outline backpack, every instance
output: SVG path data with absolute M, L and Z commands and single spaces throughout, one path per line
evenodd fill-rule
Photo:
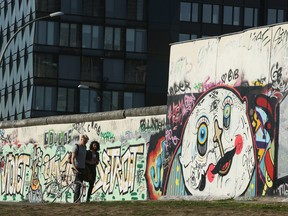
M 72 164 L 72 152 L 67 153 L 69 154 L 68 157 L 68 163 Z M 76 157 L 77 157 L 79 149 L 79 145 L 78 144 L 74 144 L 76 145 L 76 150 L 75 154 L 76 152 Z

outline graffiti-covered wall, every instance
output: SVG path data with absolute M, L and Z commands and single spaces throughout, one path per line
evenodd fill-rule
M 167 167 L 164 171 L 163 182 L 163 195 L 187 195 L 205 197 L 225 197 L 283 195 L 287 195 L 288 190 L 288 147 L 287 134 L 288 105 L 287 92 L 288 70 L 288 24 L 282 24 L 247 30 L 240 33 L 175 44 L 171 46 L 168 94 L 168 108 L 166 138 L 166 153 Z
M 82 122 L 83 123 L 64 124 L 24 127 L 9 129 L 1 129 L 0 162 L 1 186 L 0 201 L 58 202 L 72 202 L 74 193 L 71 184 L 73 181 L 73 174 L 71 165 L 68 161 L 68 156 L 71 151 L 74 144 L 79 142 L 79 136 L 86 134 L 90 137 L 87 147 L 88 150 L 90 141 L 96 140 L 100 142 L 100 162 L 96 168 L 97 175 L 92 194 L 92 200 L 147 200 L 147 187 L 145 173 L 147 164 L 147 152 L 151 150 L 149 146 L 157 142 L 162 141 L 165 136 L 165 115 L 155 115 L 151 116 L 135 117 L 118 120 Z M 83 188 L 82 201 L 86 201 L 85 197 L 87 194 L 88 184 L 86 181 Z M 149 161 L 149 166 L 151 170 L 153 169 L 157 170 L 153 161 Z
M 135 111 L 138 115 L 127 117 L 131 111 L 127 110 L 118 115 L 119 119 L 106 120 L 104 114 L 99 121 L 94 119 L 77 123 L 59 122 L 52 125 L 49 121 L 57 118 L 45 119 L 41 123 L 32 125 L 25 122 L 14 121 L 9 124 L 0 123 L 0 168 L 1 186 L 0 200 L 39 202 L 69 202 L 73 200 L 73 172 L 67 158 L 74 144 L 79 142 L 79 136 L 86 133 L 91 140 L 100 141 L 100 162 L 96 168 L 97 175 L 92 194 L 92 200 L 157 200 L 164 196 L 202 197 L 223 198 L 288 195 L 288 113 L 287 85 L 288 79 L 288 23 L 247 30 L 240 33 L 180 43 L 171 45 L 170 63 L 167 102 L 164 113 L 143 115 L 141 110 Z M 88 183 L 84 183 L 82 201 L 84 201 L 87 194 Z M 111 111 L 111 116 L 117 115 Z

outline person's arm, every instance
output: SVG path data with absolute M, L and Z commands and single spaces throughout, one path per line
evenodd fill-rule
M 86 158 L 85 163 L 90 164 L 90 163 L 92 156 L 92 155 L 88 149 L 86 152 Z
M 76 155 L 74 151 L 73 151 L 71 156 L 72 164 L 72 168 L 74 172 L 78 173 L 78 171 L 75 164 Z
M 99 163 L 99 152 L 96 152 L 96 165 L 100 164 Z

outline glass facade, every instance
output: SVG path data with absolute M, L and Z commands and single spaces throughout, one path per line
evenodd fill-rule
M 137 107 L 145 106 L 145 85 L 147 65 L 147 29 L 142 27 L 146 22 L 146 17 L 147 1 L 143 0 L 92 0 L 62 0 L 57 4 L 64 13 L 70 15 L 71 21 L 65 19 L 65 22 L 48 20 L 37 22 L 35 37 L 35 44 L 40 48 L 44 46 L 49 48 L 49 53 L 41 52 L 34 52 L 34 63 L 33 70 L 35 80 L 34 97 L 32 111 L 36 116 L 54 113 L 63 114 L 95 112 Z M 117 23 L 119 19 L 135 20 L 140 21 L 139 26 L 134 25 L 133 28 Z M 47 7 L 49 1 L 37 1 L 37 9 L 40 11 L 50 11 Z M 106 25 L 101 22 L 91 22 L 88 17 L 97 17 L 103 19 L 110 19 L 109 25 Z M 83 83 L 91 88 L 86 89 L 81 89 L 77 86 Z M 73 20 L 87 16 L 87 22 L 81 20 L 81 22 Z M 142 53 L 142 57 L 137 56 L 133 59 L 133 53 Z M 128 52 L 132 55 L 128 57 L 118 52 L 124 53 Z M 104 52 L 110 52 L 107 57 Z
M 288 4 L 269 0 L 264 5 L 261 1 L 243 0 L 238 1 L 192 0 L 169 0 L 166 7 L 158 1 L 134 0 L 53 0 L 18 1 L 14 9 L 9 0 L 4 0 L 0 9 L 1 18 L 0 25 L 0 48 L 3 48 L 16 29 L 28 22 L 56 11 L 61 11 L 65 13 L 64 17 L 49 18 L 39 21 L 22 31 L 6 52 L 1 64 L 1 102 L 0 120 L 9 120 L 54 115 L 93 112 L 166 104 L 169 57 L 169 44 L 180 41 L 191 40 L 202 37 L 218 35 L 235 31 L 240 31 L 251 27 L 286 21 Z M 87 89 L 77 88 L 81 84 L 91 87 Z M 16 25 L 11 24 L 12 19 Z

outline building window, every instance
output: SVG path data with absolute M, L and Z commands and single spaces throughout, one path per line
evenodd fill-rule
M 65 112 L 67 107 L 67 89 L 65 88 L 58 88 L 57 103 L 57 111 L 61 112 Z
M 80 36 L 79 25 L 75 24 L 61 23 L 60 30 L 60 46 L 78 47 L 80 47 Z
M 55 111 L 56 109 L 56 100 L 55 102 L 56 94 L 56 88 L 54 87 L 34 86 L 34 94 L 33 107 L 35 110 L 50 111 Z
M 64 88 L 60 87 L 59 89 L 58 87 L 57 102 L 57 107 L 56 111 L 60 112 L 64 112 L 73 113 L 77 112 L 78 108 L 77 109 L 78 104 L 76 103 L 77 99 L 77 94 L 76 89 L 68 88 Z
M 267 22 L 268 25 L 271 24 L 282 22 L 284 22 L 284 10 L 278 9 L 280 10 L 276 9 L 268 9 Z
M 245 8 L 244 11 L 244 26 L 252 27 L 253 26 L 258 26 L 258 9 L 256 8 Z
M 141 84 L 145 85 L 145 80 L 147 69 L 147 65 L 146 61 L 142 60 L 128 60 L 126 61 L 125 70 L 125 81 L 126 83 Z
M 198 3 L 181 2 L 180 5 L 180 21 L 187 21 L 198 22 Z
M 61 0 L 61 11 L 62 11 L 66 14 L 74 14 L 81 15 L 82 13 L 82 0 Z
M 103 40 L 103 28 L 100 26 L 83 25 L 82 28 L 82 47 L 85 48 L 101 49 L 102 48 Z
M 109 50 L 119 50 L 117 51 L 123 50 L 123 32 L 121 28 L 105 27 L 105 36 L 104 45 L 104 49 Z
M 101 107 L 102 101 L 101 93 L 96 90 L 92 89 L 80 89 L 80 104 L 79 110 L 80 108 L 80 113 L 96 112 L 101 111 Z
M 146 30 L 144 29 L 127 29 L 126 34 L 126 51 L 129 52 L 146 52 L 147 48 L 147 39 Z
M 144 107 L 145 105 L 145 98 L 144 93 L 132 92 L 124 92 L 124 109 Z
M 83 3 L 83 15 L 88 16 L 103 16 L 104 6 L 104 0 L 84 0 Z
M 77 85 L 77 81 L 78 83 L 80 79 L 80 57 L 78 56 L 60 55 L 59 58 L 59 81 L 58 79 L 59 85 L 66 86 Z
M 126 0 L 106 0 L 105 3 L 105 11 L 106 17 L 115 18 L 120 18 L 125 19 L 126 17 Z
M 219 22 L 219 5 L 213 5 L 207 4 L 203 4 L 203 11 L 202 22 L 205 23 L 209 23 L 218 24 Z
M 104 59 L 103 70 L 103 80 L 109 82 L 118 82 L 123 83 L 124 81 L 124 61 L 120 59 Z
M 121 109 L 123 109 L 124 105 L 123 104 L 124 100 L 123 97 L 123 92 L 115 91 L 104 91 L 102 97 L 102 110 L 105 111 Z
M 40 44 L 49 45 L 58 45 L 59 43 L 59 24 L 55 22 L 39 21 L 37 22 L 36 33 L 36 43 Z
M 185 2 L 181 2 L 180 5 L 180 21 L 190 21 L 191 17 L 191 3 Z
M 77 94 L 76 89 L 68 88 L 67 91 L 67 112 L 72 113 L 73 113 L 77 112 L 78 108 L 77 110 L 78 103 L 77 105 Z
M 57 78 L 58 62 L 58 57 L 54 55 L 48 54 L 41 54 L 37 53 L 34 57 L 34 75 L 35 77 L 46 78 Z
M 223 24 L 226 25 L 239 25 L 240 23 L 240 9 L 239 7 L 225 6 L 224 7 Z
M 146 11 L 145 2 L 144 0 L 127 0 L 127 15 L 128 19 L 137 20 L 144 20 Z
M 45 11 L 49 12 L 54 11 L 60 11 L 60 0 L 36 0 L 36 9 L 40 11 Z M 21 5 L 20 2 L 19 5 Z
M 198 38 L 196 34 L 181 34 L 180 32 L 179 37 L 179 41 L 183 41 L 197 39 Z
M 101 81 L 102 79 L 102 64 L 103 60 L 98 57 L 83 56 L 82 59 L 81 76 L 81 80 L 84 81 Z

